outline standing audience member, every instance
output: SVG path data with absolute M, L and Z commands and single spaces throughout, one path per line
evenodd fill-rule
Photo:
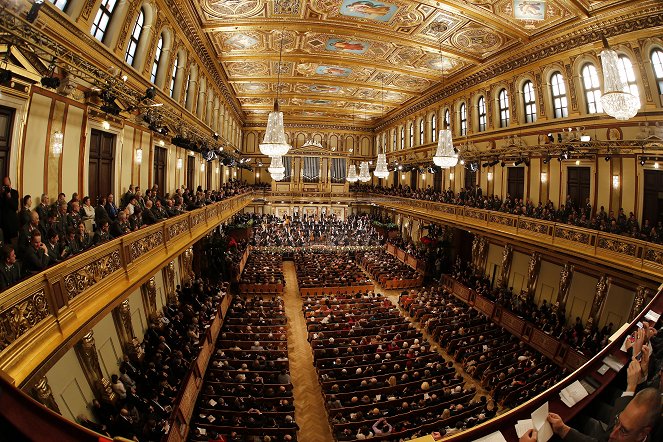
M 5 242 L 10 243 L 16 247 L 19 227 L 19 220 L 17 211 L 19 210 L 19 198 L 18 191 L 11 188 L 11 181 L 9 177 L 4 177 L 3 181 L 2 192 L 0 196 L 0 226 L 3 232 Z

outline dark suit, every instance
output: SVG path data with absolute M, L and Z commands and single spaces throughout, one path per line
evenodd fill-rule
M 572 428 L 564 439 L 565 442 L 602 442 L 607 441 L 613 428 L 609 427 L 605 430 L 600 429 L 598 425 L 596 427 L 596 431 L 589 435 L 584 434 Z M 617 415 L 623 411 L 633 398 L 633 396 L 619 397 L 615 402 L 613 409 L 611 413 L 609 425 L 613 423 Z
M 152 209 L 145 209 L 142 214 L 143 223 L 147 225 L 151 225 L 156 223 L 158 221 Z
M 105 209 L 107 213 L 110 220 L 113 221 L 117 218 L 118 211 L 117 206 L 113 203 L 107 203 L 105 207 Z
M 23 258 L 26 266 L 26 270 L 28 271 L 37 273 L 42 271 L 47 268 L 50 262 L 49 256 L 40 248 L 36 250 L 31 245 L 25 252 L 24 258 Z
M 11 267 L 6 265 L 5 263 L 0 264 L 0 290 L 4 290 L 13 285 L 21 279 L 22 273 L 20 263 L 16 261 Z
M 18 212 L 19 206 L 19 196 L 17 190 L 11 188 L 8 192 L 0 194 L 0 226 L 4 233 L 5 240 L 9 242 L 18 236 L 19 224 Z

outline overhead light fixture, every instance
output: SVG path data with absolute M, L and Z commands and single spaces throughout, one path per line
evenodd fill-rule
M 368 162 L 364 161 L 363 160 L 360 164 L 360 170 L 359 175 L 358 177 L 361 182 L 367 182 L 371 180 L 371 179 Z
M 346 180 L 351 183 L 353 183 L 357 182 L 359 178 L 358 177 L 356 168 L 357 167 L 353 164 L 349 166 L 348 176 L 347 174 Z
M 141 164 L 142 163 L 142 159 L 143 153 L 142 148 L 139 147 L 136 151 L 135 154 L 135 160 L 137 164 Z
M 274 110 L 268 114 L 267 126 L 263 142 L 259 144 L 260 153 L 272 157 L 281 157 L 289 151 L 291 147 L 287 142 L 287 140 L 284 129 L 283 116 L 283 112 L 279 112 L 280 80 L 281 66 L 282 60 L 283 38 L 283 31 L 282 29 L 280 44 L 279 61 L 277 67 L 277 83 L 276 90 L 277 94 L 274 103 Z
M 433 157 L 433 163 L 437 166 L 443 169 L 447 169 L 456 166 L 458 162 L 458 154 L 456 150 L 453 146 L 452 134 L 447 125 L 447 121 L 443 117 L 443 127 L 439 132 L 437 148 L 435 155 Z M 442 87 L 444 87 L 444 65 L 442 55 L 442 48 L 440 45 L 440 61 L 442 68 Z
M 377 147 L 378 153 L 376 167 L 374 171 L 375 176 L 380 179 L 386 179 L 389 175 L 386 158 L 385 146 L 382 146 L 383 151 L 379 154 L 380 144 L 379 142 Z M 385 117 L 384 116 L 384 78 L 382 81 L 382 92 L 381 90 L 382 98 L 382 113 L 381 118 Z
M 63 140 L 64 136 L 62 132 L 60 131 L 55 131 L 52 136 L 52 140 L 51 149 L 53 156 L 57 157 L 61 155 L 63 150 Z
M 580 141 L 583 142 L 589 142 L 591 140 L 591 136 L 589 135 L 581 135 L 580 137 Z
M 274 156 L 271 159 L 270 167 L 269 165 L 268 170 L 273 180 L 277 181 L 281 181 L 284 177 L 285 172 L 285 168 L 283 164 L 281 156 Z
M 638 97 L 630 93 L 628 86 L 622 79 L 620 75 L 619 62 L 619 57 L 616 51 L 610 48 L 605 37 L 602 37 L 604 48 L 599 55 L 601 59 L 603 74 L 603 94 L 600 99 L 603 109 L 605 113 L 619 120 L 628 120 L 636 115 L 641 105 L 640 100 Z

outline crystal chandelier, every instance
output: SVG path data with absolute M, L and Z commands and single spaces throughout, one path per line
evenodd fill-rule
M 437 166 L 443 168 L 448 168 L 455 167 L 458 162 L 458 155 L 453 146 L 452 133 L 448 128 L 446 119 L 443 118 L 443 127 L 439 132 L 437 149 L 435 154 L 433 157 L 433 163 Z M 444 81 L 444 66 L 442 56 L 442 49 L 440 46 L 440 61 L 442 68 L 442 88 Z
M 620 76 L 619 59 L 617 52 L 610 48 L 605 38 L 603 38 L 604 48 L 600 54 L 603 72 L 603 80 L 604 90 L 600 100 L 605 113 L 619 120 L 628 120 L 636 115 L 641 105 L 638 97 L 630 93 L 629 89 Z
M 267 126 L 263 142 L 259 144 L 260 152 L 264 155 L 272 157 L 283 156 L 290 150 L 291 146 L 287 143 L 287 139 L 284 130 L 283 113 L 279 111 L 280 74 L 281 70 L 283 39 L 283 30 L 281 36 L 279 59 L 277 70 L 277 88 L 276 86 L 277 95 L 274 104 L 274 110 L 268 114 Z
M 273 179 L 276 181 L 281 181 L 284 177 L 285 172 L 285 168 L 283 164 L 281 156 L 276 156 L 271 158 L 271 162 L 269 168 L 268 166 L 268 171 Z
M 387 166 L 386 155 L 384 151 L 385 146 L 381 146 L 383 147 L 383 153 L 378 153 L 378 155 L 375 169 L 374 174 L 377 178 L 384 179 L 389 176 L 389 172 Z M 382 116 L 384 116 L 384 80 L 382 83 Z M 380 147 L 379 141 L 377 148 L 379 152 Z
M 361 182 L 367 182 L 371 180 L 371 179 L 368 162 L 364 161 L 363 160 L 360 164 L 360 170 L 358 178 Z
M 353 183 L 357 182 L 359 179 L 355 165 L 350 165 L 349 167 L 349 171 L 347 176 L 346 179 L 348 182 Z

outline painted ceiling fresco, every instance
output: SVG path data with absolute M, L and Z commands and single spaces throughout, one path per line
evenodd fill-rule
M 210 40 L 246 115 L 251 119 L 262 119 L 271 108 L 278 92 L 284 113 L 303 119 L 354 120 L 374 121 L 389 111 L 418 96 L 446 79 L 455 77 L 487 60 L 517 48 L 540 36 L 552 33 L 561 26 L 587 14 L 597 2 L 590 0 L 299 0 L 194 0 L 194 5 L 203 28 Z M 279 64 L 279 52 L 282 47 L 282 60 Z M 279 74 L 281 88 L 277 87 Z

